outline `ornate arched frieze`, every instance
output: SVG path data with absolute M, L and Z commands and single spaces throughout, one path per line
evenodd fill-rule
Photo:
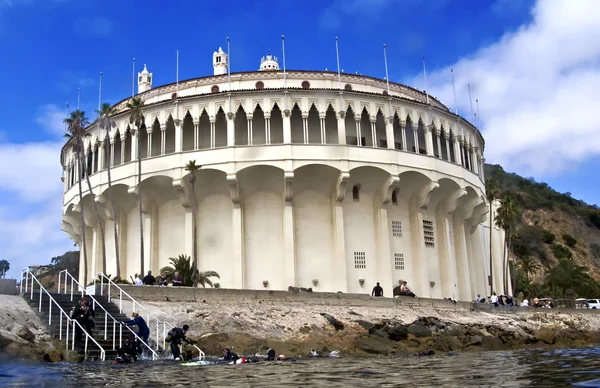
M 426 183 L 413 194 L 412 203 L 419 209 L 426 209 L 428 205 L 432 195 L 433 191 L 438 189 L 440 185 L 437 181 L 431 181 Z
M 444 214 L 450 214 L 454 212 L 460 199 L 467 195 L 467 191 L 463 188 L 459 188 L 455 190 L 440 204 Z
M 350 173 L 348 172 L 343 171 L 338 174 L 338 176 L 334 189 L 334 197 L 337 203 L 338 202 L 342 202 L 344 199 L 346 191 L 346 187 L 350 179 Z
M 470 235 L 474 233 L 479 225 L 485 222 L 489 213 L 489 208 L 486 202 L 484 201 L 474 208 L 472 215 L 467 221 L 467 225 L 469 226 Z
M 172 180 L 172 185 L 175 189 L 179 196 L 181 204 L 185 208 L 190 208 L 194 200 L 192 192 L 191 184 L 187 176 Z
M 393 191 L 398 187 L 400 180 L 399 176 L 395 175 L 390 175 L 384 182 L 381 187 L 379 191 L 379 197 L 380 203 L 384 205 L 390 203 Z
M 285 199 L 286 202 L 292 201 L 293 195 L 293 188 L 294 172 L 292 171 L 285 171 L 284 173 Z
M 230 190 L 231 199 L 233 204 L 239 204 L 240 202 L 240 191 L 237 176 L 235 173 L 231 173 L 226 175 L 226 179 Z

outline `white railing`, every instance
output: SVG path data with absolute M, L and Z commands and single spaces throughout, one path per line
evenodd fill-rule
M 123 331 L 123 327 L 124 327 L 139 340 L 143 347 L 149 350 L 152 355 L 152 360 L 158 360 L 158 355 L 140 336 L 128 326 L 122 325 L 120 321 L 113 317 L 92 295 L 85 293 L 84 288 L 67 270 L 62 270 L 58 276 L 58 293 L 61 294 L 61 278 L 64 277 L 63 295 L 69 293 L 68 288 L 68 279 L 70 279 L 70 293 L 71 301 L 73 301 L 76 285 L 80 291 L 81 290 L 82 297 L 85 295 L 92 300 L 94 311 L 98 306 L 104 313 L 104 340 L 108 340 L 108 331 L 109 323 L 112 323 L 112 342 L 113 350 L 117 350 L 116 338 L 118 333 L 118 344 L 119 348 L 122 347 Z
M 102 272 L 96 273 L 100 278 L 100 295 L 104 295 L 104 288 L 105 282 L 107 287 L 107 295 L 109 303 L 113 298 L 117 299 L 112 291 L 112 286 L 118 290 L 119 310 L 122 314 L 123 306 L 123 297 L 126 296 L 132 304 L 132 311 L 136 311 L 136 307 L 139 307 L 138 310 L 143 310 L 147 318 L 146 322 L 156 326 L 156 343 L 157 351 L 159 348 L 159 333 L 161 326 L 163 331 L 162 344 L 163 351 L 166 349 L 166 340 L 167 332 L 175 326 L 166 321 L 162 321 L 149 312 L 146 308 L 137 301 Z M 205 360 L 205 354 L 200 348 L 195 345 L 191 345 L 199 352 L 198 360 Z
M 82 333 L 85 334 L 84 353 L 87 358 L 88 344 L 90 340 L 100 351 L 100 360 L 105 361 L 105 351 L 101 345 L 87 332 L 77 320 L 73 319 L 64 311 L 60 305 L 50 294 L 28 268 L 21 270 L 21 279 L 20 292 L 25 295 L 29 294 L 32 301 L 34 298 L 34 287 L 36 282 L 39 287 L 39 297 L 38 312 L 42 311 L 43 298 L 44 292 L 48 299 L 48 325 L 52 327 L 52 312 L 53 306 L 60 311 L 59 317 L 59 340 L 63 341 L 63 329 L 65 333 L 66 350 L 69 350 L 69 334 L 71 334 L 71 350 L 75 350 L 75 333 L 77 326 Z M 63 328 L 64 321 L 64 330 Z

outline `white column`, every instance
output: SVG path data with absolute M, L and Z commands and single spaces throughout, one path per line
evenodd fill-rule
M 448 161 L 452 161 L 451 157 L 450 148 L 449 134 L 448 133 L 444 133 L 443 135 L 445 138 L 446 143 L 445 144 L 446 148 L 446 152 L 448 160 Z
M 412 125 L 413 135 L 414 141 L 415 153 L 420 154 L 420 148 L 418 134 L 418 124 L 416 125 Z
M 325 121 L 326 115 L 325 113 L 321 113 L 319 114 L 320 124 L 321 140 L 321 144 L 325 144 L 327 143 L 326 138 L 326 134 Z
M 270 146 L 271 142 L 270 121 L 270 112 L 264 112 L 265 122 L 265 144 Z
M 345 112 L 340 112 L 337 116 L 337 120 L 338 138 L 339 144 L 344 145 L 346 144 L 346 138 L 345 117 Z
M 362 138 L 361 125 L 361 117 L 359 116 L 355 116 L 356 129 L 357 145 L 362 146 L 362 141 L 361 136 Z
M 166 144 L 166 126 L 161 126 L 161 147 L 160 154 L 163 155 L 165 154 Z
M 303 131 L 303 136 L 304 144 L 308 144 L 309 143 L 308 130 L 308 113 L 302 113 Z
M 105 150 L 105 146 L 106 146 L 104 141 L 100 141 L 97 153 L 98 151 L 98 170 L 100 170 L 106 167 L 105 156 L 106 151 Z
M 121 165 L 125 163 L 125 160 L 126 138 L 125 136 L 121 136 Z
M 150 131 L 147 131 L 147 154 L 146 152 L 147 158 L 148 158 L 154 155 L 151 154 L 152 146 L 152 127 L 150 127 Z
M 376 134 L 376 120 L 374 116 L 373 115 L 370 119 L 371 130 L 372 142 L 371 146 L 373 147 L 377 147 L 378 145 L 378 140 Z
M 378 237 L 377 242 L 377 250 L 378 254 L 376 259 L 378 280 L 384 289 L 384 295 L 390 298 L 393 294 L 393 289 L 395 285 L 393 283 L 393 272 L 394 268 L 393 259 L 393 253 L 390 249 L 388 212 L 385 204 L 381 204 L 381 201 L 375 201 L 375 205 L 377 221 L 376 222 L 377 229 L 376 236 Z
M 115 153 L 114 150 L 114 139 L 111 139 L 110 146 L 110 154 L 111 158 L 110 161 L 110 165 L 111 167 L 114 166 Z
M 427 155 L 432 156 L 434 155 L 433 146 L 432 126 L 424 126 L 424 129 L 426 152 Z
M 210 148 L 215 148 L 216 146 L 216 123 L 213 119 L 210 122 Z M 233 124 L 234 122 L 233 120 L 229 120 L 228 119 L 228 127 L 229 125 L 229 121 Z M 228 139 L 228 144 L 229 142 L 229 137 Z M 229 131 L 229 127 L 228 128 L 228 133 Z
M 407 151 L 408 150 L 407 146 L 406 133 L 406 122 L 404 121 L 400 121 L 400 125 L 402 137 L 402 149 L 403 151 Z
M 185 208 L 184 223 L 184 253 L 192 257 L 193 253 L 193 215 L 192 208 Z
M 235 129 L 234 116 L 231 112 L 227 114 L 227 146 L 232 148 L 235 144 Z M 213 148 L 214 141 L 215 125 L 214 117 L 211 117 L 211 148 Z
M 471 301 L 471 281 L 469 271 L 469 264 L 465 231 L 464 223 L 461 216 L 459 215 L 454 218 L 453 231 L 455 246 L 455 254 L 458 282 L 458 299 L 462 301 Z
M 179 123 L 177 126 L 177 122 L 176 120 L 175 127 L 175 148 L 174 152 L 177 153 L 181 152 L 183 147 L 182 148 L 183 142 L 183 136 L 182 129 L 183 125 L 181 124 L 184 122 L 178 119 Z M 163 135 L 163 150 L 164 148 L 163 154 L 167 153 L 166 152 L 166 142 L 165 144 L 166 135 Z
M 455 163 L 459 165 L 462 165 L 461 148 L 462 148 L 460 144 L 460 136 L 455 136 L 454 141 L 454 145 L 453 143 L 454 148 L 454 152 L 456 161 Z
M 393 124 L 394 116 L 389 116 L 386 121 L 386 134 L 387 148 L 390 149 L 395 149 L 395 137 L 393 128 Z
M 247 114 L 247 127 L 248 145 L 253 145 L 253 129 L 252 124 L 253 117 L 251 113 Z
M 284 242 L 284 262 L 285 284 L 288 286 L 296 286 L 295 271 L 295 245 L 294 222 L 292 202 L 292 184 L 294 176 L 293 171 L 286 171 L 284 174 L 284 189 L 285 193 L 284 214 L 283 226 Z
M 413 289 L 418 290 L 416 293 L 419 297 L 429 298 L 430 296 L 429 272 L 424 243 L 423 222 L 423 217 L 421 211 L 413 204 L 409 204 L 409 215 L 411 231 L 411 235 L 414 236 L 412 240 L 412 258 L 411 263 L 413 275 Z
M 198 150 L 199 148 L 199 122 L 194 122 L 194 143 L 193 148 L 194 150 Z
M 290 114 L 285 114 L 284 112 L 282 119 L 284 120 L 282 121 L 283 127 L 283 143 L 286 144 L 290 144 L 291 142 L 291 127 Z
M 99 235 L 97 226 L 92 228 L 88 228 L 92 230 L 92 235 L 91 258 L 91 265 L 89 268 L 91 271 L 91 278 L 88 278 L 88 282 L 91 281 L 96 277 L 95 274 L 97 271 L 98 261 L 101 261 L 98 254 L 99 248 L 98 250 L 99 244 Z M 85 287 L 88 285 L 82 285 Z
M 92 152 L 91 150 L 92 156 L 91 160 L 92 159 L 90 175 L 94 173 L 96 165 L 96 160 L 95 156 L 97 151 L 96 151 L 95 147 L 92 147 Z
M 479 164 L 478 159 L 476 153 L 475 147 L 472 147 L 470 151 L 472 152 L 470 153 L 471 159 L 471 171 L 479 175 L 478 170 L 480 169 L 478 168 Z
M 441 137 L 441 131 L 436 129 L 436 144 L 438 152 L 438 157 L 443 160 L 442 155 L 441 140 L 440 135 Z
M 345 195 L 346 187 L 350 177 L 349 172 L 343 172 L 339 174 L 337 183 L 332 193 L 333 199 L 333 207 L 334 237 L 335 255 L 332 261 L 332 267 L 335 272 L 333 287 L 338 289 L 335 291 L 347 292 L 348 288 L 346 261 L 346 247 L 345 240 L 344 217 L 343 202 Z
M 137 138 L 138 134 L 137 132 L 134 134 L 132 134 L 131 139 L 131 159 L 132 161 L 136 161 L 137 159 L 137 146 L 138 148 L 137 142 Z

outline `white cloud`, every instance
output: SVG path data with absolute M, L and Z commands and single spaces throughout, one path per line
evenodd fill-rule
M 587 158 L 600 154 L 599 124 L 594 114 L 600 104 L 600 33 L 597 17 L 600 13 L 600 0 L 539 0 L 532 9 L 532 21 L 513 32 L 507 33 L 496 43 L 460 60 L 456 63 L 427 75 L 431 93 L 450 105 L 453 99 L 450 68 L 454 68 L 459 108 L 462 112 L 470 112 L 467 87 L 470 82 L 474 101 L 477 97 L 480 102 L 482 127 L 486 143 L 485 155 L 488 161 L 501 164 L 508 169 L 529 175 L 547 175 L 560 172 Z M 418 76 L 411 83 L 423 86 L 422 77 Z
M 39 109 L 38 113 L 35 119 L 36 123 L 37 123 L 55 137 L 63 136 L 66 132 L 66 126 L 64 122 L 66 115 L 66 109 L 59 109 L 58 105 L 52 104 L 48 104 L 43 106 Z

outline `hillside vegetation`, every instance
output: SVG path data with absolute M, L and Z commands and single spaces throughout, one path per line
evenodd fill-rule
M 548 184 L 507 172 L 499 165 L 485 165 L 486 187 L 496 187 L 495 197 L 504 205 L 505 197 L 516 203 L 514 218 L 509 221 L 511 231 L 508 236 L 510 251 L 508 267 L 514 279 L 516 273 L 517 293 L 523 292 L 531 297 L 580 297 L 593 298 L 600 297 L 600 218 L 600 210 L 597 205 L 591 205 L 571 197 L 570 193 L 560 193 L 552 189 Z M 496 225 L 501 221 L 495 219 Z

